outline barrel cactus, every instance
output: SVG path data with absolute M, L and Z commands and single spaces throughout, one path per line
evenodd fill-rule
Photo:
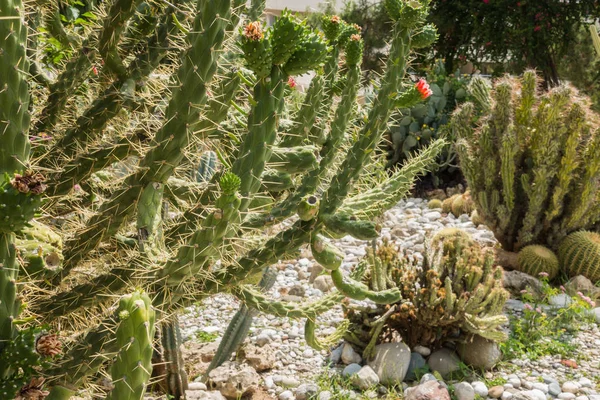
M 594 282 L 600 282 L 600 234 L 595 232 L 579 231 L 569 235 L 559 244 L 558 252 L 561 268 L 568 276 L 573 277 L 578 275 L 582 275 Z
M 537 245 L 529 245 L 519 251 L 517 259 L 517 269 L 520 271 L 535 277 L 539 277 L 541 273 L 546 275 L 549 280 L 553 279 L 559 274 L 559 261 L 555 253 L 551 250 L 543 246 Z

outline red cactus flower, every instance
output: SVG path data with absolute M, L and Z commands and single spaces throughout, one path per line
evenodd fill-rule
M 419 92 L 420 93 L 423 100 L 426 99 L 432 95 L 433 93 L 430 87 L 424 79 L 420 79 L 415 85 L 416 88 Z
M 293 89 L 297 86 L 297 84 L 293 77 L 290 76 L 288 79 L 288 86 Z
M 99 75 L 98 74 L 98 70 L 96 66 L 92 66 L 92 71 L 95 76 Z

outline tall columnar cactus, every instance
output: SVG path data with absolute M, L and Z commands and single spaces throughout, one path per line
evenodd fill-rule
M 598 192 L 597 180 L 600 176 L 600 158 L 597 154 L 600 143 L 600 134 L 594 131 L 586 116 L 590 112 L 571 87 L 563 86 L 542 94 L 537 93 L 537 79 L 534 72 L 528 71 L 520 78 L 499 80 L 490 92 L 489 84 L 480 78 L 474 79 L 469 89 L 476 102 L 464 104 L 454 115 L 452 125 L 459 139 L 457 146 L 461 164 L 479 215 L 507 251 L 516 251 L 530 244 L 542 244 L 556 250 L 560 242 L 567 234 L 580 229 L 590 229 L 600 218 L 600 213 L 597 206 Z
M 258 310 L 307 320 L 306 339 L 311 346 L 325 347 L 345 333 L 346 324 L 328 339 L 316 338 L 317 317 L 348 295 L 380 303 L 397 302 L 401 294 L 396 287 L 365 287 L 358 276 L 345 276 L 340 265 L 343 256 L 326 237 L 349 234 L 362 239 L 374 239 L 380 231 L 374 219 L 398 201 L 410 187 L 415 177 L 432 165 L 443 144 L 435 141 L 388 178 L 370 187 L 355 187 L 381 140 L 393 108 L 418 103 L 428 92 L 424 83 L 415 86 L 402 82 L 412 48 L 424 46 L 436 37 L 431 27 L 424 25 L 428 1 L 397 1 L 387 70 L 357 136 L 350 135 L 359 83 L 362 42 L 359 30 L 334 16 L 324 19 L 325 35 L 318 34 L 288 11 L 273 26 L 263 30 L 255 17 L 241 27 L 237 26 L 244 0 L 197 0 L 193 18 L 185 13 L 186 7 L 163 6 L 148 14 L 137 0 L 115 0 L 101 4 L 106 18 L 79 44 L 73 41 L 74 55 L 48 86 L 48 102 L 35 116 L 36 130 L 33 161 L 29 160 L 26 32 L 20 19 L 27 11 L 15 0 L 0 0 L 0 72 L 9 78 L 0 90 L 0 173 L 0 353 L 0 360 L 12 353 L 26 332 L 17 330 L 14 323 L 21 306 L 16 290 L 19 279 L 26 280 L 36 295 L 24 302 L 34 322 L 60 326 L 69 339 L 66 353 L 41 372 L 47 380 L 24 374 L 22 363 L 17 366 L 0 362 L 0 384 L 11 391 L 49 390 L 48 399 L 69 399 L 93 375 L 112 369 L 115 388 L 112 398 L 141 398 L 150 369 L 148 356 L 153 344 L 167 363 L 170 394 L 181 399 L 187 382 L 181 367 L 175 316 L 178 311 L 218 292 L 229 292 L 246 304 L 224 341 L 224 355 L 244 338 L 252 313 Z M 314 303 L 297 306 L 274 301 L 252 284 L 270 265 L 309 242 L 316 258 L 329 268 L 339 290 Z M 295 116 L 288 136 L 280 133 L 280 123 L 290 111 L 288 77 L 313 70 L 318 73 Z M 197 183 L 198 149 L 210 151 L 219 159 L 219 170 Z M 267 231 L 250 229 L 290 217 L 297 212 L 301 220 L 271 236 Z M 108 300 L 134 287 L 147 292 L 122 299 L 121 310 L 107 309 Z M 347 68 L 339 101 L 335 92 L 339 59 L 343 52 Z M 151 309 L 161 323 L 162 343 L 154 339 Z M 348 147 L 343 163 L 334 171 L 336 153 Z M 170 79 L 157 79 L 156 69 L 176 71 Z M 133 329 L 143 335 L 127 345 L 127 330 Z M 233 121 L 238 131 L 223 132 L 224 121 Z M 90 329 L 78 336 L 78 321 L 85 321 Z M 56 339 L 45 338 L 37 347 L 47 349 Z M 46 184 L 50 201 L 40 202 Z M 254 1 L 252 11 L 263 8 L 264 2 Z M 56 231 L 61 240 L 39 233 Z M 47 183 L 37 171 L 47 171 Z
M 371 252 L 367 259 L 370 277 L 367 286 L 380 288 L 395 287 L 402 293 L 403 301 L 396 304 L 391 312 L 389 306 L 372 311 L 356 310 L 348 306 L 349 317 L 353 324 L 347 338 L 369 349 L 379 340 L 392 337 L 394 332 L 398 332 L 410 347 L 419 344 L 429 346 L 438 344 L 456 333 L 464 335 L 475 334 L 497 342 L 505 339 L 505 333 L 499 327 L 508 321 L 501 311 L 509 295 L 502 285 L 502 268 L 493 266 L 494 256 L 492 252 L 483 249 L 468 236 L 456 234 L 445 234 L 430 241 L 423 261 L 402 257 L 394 245 L 386 243 Z M 385 314 L 384 328 L 379 330 L 377 337 L 371 337 L 371 323 L 363 327 L 364 320 L 371 321 L 377 320 Z
M 146 293 L 135 292 L 121 298 L 117 310 L 119 321 L 115 334 L 119 351 L 111 368 L 111 373 L 114 387 L 106 399 L 140 400 L 142 399 L 152 371 L 152 364 L 153 342 L 155 330 L 155 313 L 153 309 L 151 300 Z

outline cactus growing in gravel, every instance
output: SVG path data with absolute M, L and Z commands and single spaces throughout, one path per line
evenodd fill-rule
M 16 330 L 21 303 L 16 291 L 18 279 L 30 283 L 32 298 L 25 298 L 31 321 L 63 329 L 67 339 L 65 356 L 52 361 L 40 374 L 46 379 L 18 375 L 24 369 L 0 362 L 0 383 L 14 391 L 49 389 L 48 399 L 69 399 L 93 375 L 112 369 L 115 388 L 111 398 L 141 398 L 150 369 L 148 356 L 153 344 L 169 364 L 170 393 L 180 398 L 187 379 L 182 375 L 176 328 L 177 311 L 216 293 L 227 292 L 240 298 L 249 308 L 307 320 L 307 340 L 319 348 L 344 334 L 344 324 L 326 341 L 315 336 L 316 318 L 348 295 L 382 303 L 398 301 L 398 289 L 367 289 L 354 277 L 345 277 L 339 265 L 341 256 L 325 236 L 349 234 L 361 238 L 375 238 L 380 230 L 373 220 L 403 197 L 417 175 L 431 167 L 444 142 L 434 142 L 388 178 L 375 184 L 361 179 L 371 162 L 393 108 L 422 102 L 426 84 L 404 85 L 412 38 L 420 37 L 418 47 L 432 40 L 431 27 L 424 27 L 428 1 L 395 1 L 402 11 L 395 19 L 387 68 L 358 135 L 350 135 L 359 84 L 362 39 L 357 29 L 332 16 L 324 38 L 287 11 L 274 26 L 264 29 L 253 20 L 238 28 L 243 0 L 196 0 L 158 7 L 149 27 L 141 23 L 147 13 L 137 0 L 117 0 L 99 3 L 99 15 L 106 15 L 75 48 L 74 55 L 48 86 L 34 88 L 35 96 L 49 96 L 29 108 L 27 33 L 22 18 L 27 10 L 16 0 L 0 0 L 0 53 L 0 72 L 9 78 L 0 92 L 0 304 L 0 358 L 9 354 L 25 331 Z M 308 242 L 315 249 L 315 256 L 328 266 L 339 290 L 315 303 L 296 306 L 274 301 L 248 283 L 269 266 Z M 293 119 L 299 130 L 291 129 L 288 137 L 277 128 L 288 108 L 288 78 L 316 69 L 317 73 L 308 96 Z M 200 149 L 209 149 L 208 167 L 217 156 L 220 168 L 196 183 Z M 253 229 L 298 214 L 303 218 L 275 234 Z M 333 95 L 341 53 L 345 55 L 346 82 L 338 102 Z M 137 287 L 149 294 L 123 298 L 120 308 L 128 308 L 129 316 L 109 305 L 111 298 Z M 222 134 L 218 127 L 224 120 L 235 120 L 243 134 Z M 125 346 L 129 328 L 147 335 L 136 339 L 143 347 Z M 273 183 L 284 183 L 294 191 L 280 198 L 272 194 Z M 32 231 L 44 225 L 60 236 L 59 242 Z M 161 322 L 162 346 L 153 336 L 153 318 Z M 58 268 L 49 268 L 48 252 L 57 253 Z M 233 329 L 232 349 L 246 331 Z M 348 149 L 340 166 L 334 159 L 341 149 Z M 269 201 L 262 209 L 252 206 L 263 197 Z M 170 75 L 169 81 L 158 79 L 155 70 Z M 18 251 L 25 274 L 19 278 Z M 44 271 L 38 276 L 29 275 L 35 267 Z M 29 131 L 29 109 L 35 122 Z M 257 0 L 251 9 L 265 8 Z M 118 354 L 112 366 L 108 354 Z M 253 72 L 244 73 L 241 62 Z
M 555 253 L 551 250 L 543 246 L 537 245 L 529 245 L 519 251 L 517 259 L 517 269 L 534 277 L 538 277 L 540 273 L 546 273 L 548 279 L 552 279 L 557 276 L 559 269 L 559 261 Z
M 582 275 L 594 282 L 600 281 L 600 234 L 595 232 L 579 231 L 569 235 L 559 244 L 558 252 L 561 268 L 570 277 Z
M 582 229 L 589 229 L 600 220 L 597 180 L 600 176 L 600 158 L 598 154 L 600 135 L 595 129 L 586 105 L 569 86 L 562 86 L 543 94 L 537 92 L 538 81 L 534 72 L 528 71 L 520 78 L 499 80 L 491 91 L 488 83 L 481 78 L 473 79 L 469 90 L 475 103 L 466 103 L 453 115 L 452 126 L 458 138 L 457 147 L 461 165 L 479 214 L 506 251 L 516 251 L 530 244 L 542 244 L 556 251 L 561 241 L 570 233 Z
M 440 209 L 443 207 L 443 203 L 442 200 L 437 199 L 433 199 L 429 201 L 427 205 L 429 209 Z
M 345 311 L 353 324 L 346 339 L 368 350 L 372 348 L 378 340 L 389 340 L 397 332 L 410 347 L 417 345 L 436 346 L 452 337 L 476 334 L 491 340 L 500 341 L 506 337 L 499 327 L 508 321 L 502 313 L 503 306 L 509 296 L 502 284 L 502 268 L 493 266 L 494 256 L 491 251 L 483 249 L 465 233 L 448 233 L 431 240 L 422 261 L 401 256 L 393 244 L 385 243 L 367 255 L 366 261 L 369 265 L 369 287 L 395 287 L 402 293 L 402 302 L 372 310 L 354 309 L 350 304 Z M 381 321 L 374 337 L 371 327 L 378 325 L 374 321 Z

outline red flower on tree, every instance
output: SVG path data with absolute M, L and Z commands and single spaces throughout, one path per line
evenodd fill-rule
M 416 89 L 418 90 L 421 95 L 422 100 L 426 99 L 432 95 L 433 93 L 428 84 L 424 79 L 420 79 L 415 85 Z

